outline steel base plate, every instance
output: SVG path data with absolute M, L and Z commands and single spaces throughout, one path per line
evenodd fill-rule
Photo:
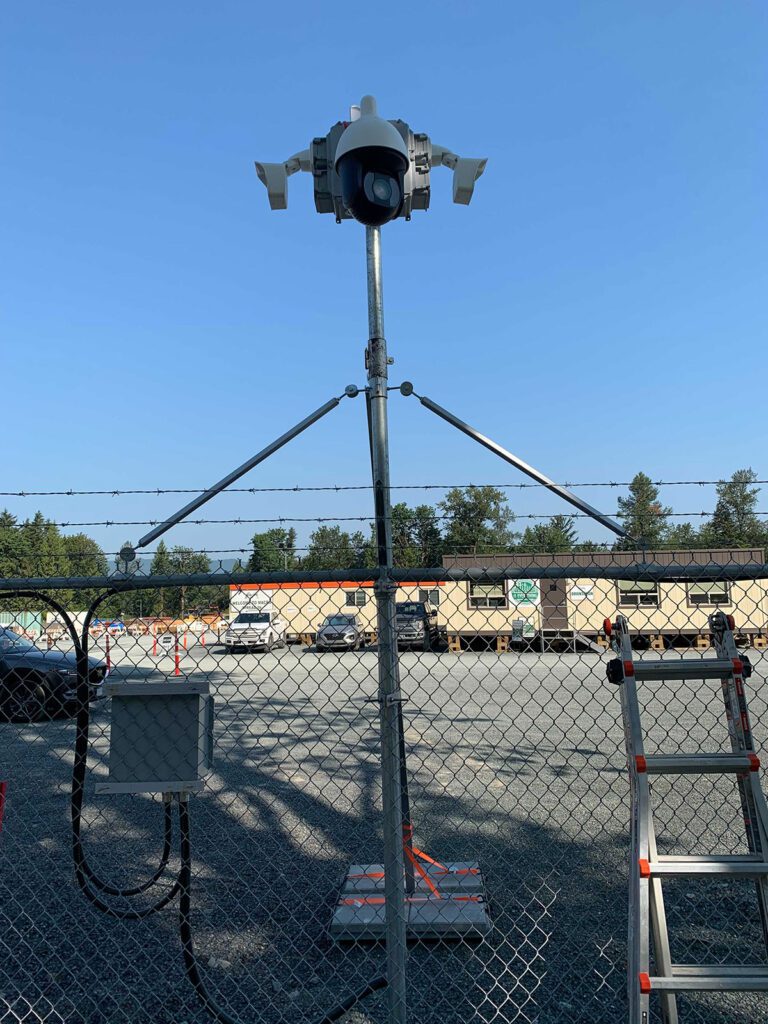
M 448 862 L 442 868 L 424 863 L 423 869 L 439 892 L 437 897 L 422 877 L 416 874 L 414 894 L 406 898 L 407 914 L 406 934 L 409 939 L 451 939 L 480 940 L 490 932 L 492 926 L 486 898 L 483 879 L 477 862 Z M 330 925 L 329 934 L 334 941 L 379 941 L 385 938 L 384 870 L 381 864 L 352 865 L 343 883 Z

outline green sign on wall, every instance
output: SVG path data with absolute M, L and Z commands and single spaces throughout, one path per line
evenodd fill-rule
M 510 581 L 508 595 L 510 604 L 521 605 L 533 605 L 539 603 L 539 588 L 535 581 L 519 579 Z

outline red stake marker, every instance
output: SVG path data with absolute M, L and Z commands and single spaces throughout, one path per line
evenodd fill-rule
M 179 647 L 178 634 L 177 632 L 175 642 L 175 676 L 179 676 L 181 674 L 180 669 L 180 654 Z
M 156 657 L 157 651 L 157 633 L 156 624 L 152 624 L 152 634 L 153 640 L 152 651 L 152 655 Z

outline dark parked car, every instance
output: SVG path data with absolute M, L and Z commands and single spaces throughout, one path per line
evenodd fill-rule
M 437 611 L 429 602 L 412 601 L 396 603 L 396 631 L 399 648 L 414 647 L 427 651 L 432 650 L 439 642 L 439 632 L 437 622 Z
M 8 628 L 0 627 L 0 722 L 29 722 L 66 713 L 72 714 L 76 706 L 76 658 L 74 652 L 44 651 Z M 103 697 L 103 683 L 107 673 L 106 664 L 89 657 L 89 698 L 92 702 Z
M 318 628 L 316 643 L 318 649 L 327 650 L 332 649 L 357 650 L 364 645 L 364 636 L 357 618 L 354 614 L 339 613 L 328 616 Z

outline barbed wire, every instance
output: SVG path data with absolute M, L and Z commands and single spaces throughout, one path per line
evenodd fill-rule
M 204 492 L 206 487 L 193 488 L 115 488 L 92 490 L 78 490 L 74 489 L 43 491 L 32 490 L 0 491 L 0 497 L 106 496 L 112 497 L 138 495 L 195 494 Z M 228 487 L 226 493 L 292 493 L 317 492 L 372 491 L 372 484 L 354 485 L 296 486 L 270 487 Z M 547 487 L 543 483 L 525 481 L 516 483 L 465 484 L 410 484 L 392 485 L 390 490 L 444 490 L 489 487 L 500 489 L 531 489 Z M 678 486 L 716 486 L 733 482 L 726 479 L 707 480 L 651 480 L 652 485 L 657 487 Z M 578 488 L 625 488 L 631 486 L 631 481 L 597 481 L 575 482 L 566 481 L 556 486 Z M 768 479 L 755 479 L 750 485 L 768 485 Z
M 197 525 L 255 525 L 305 523 L 335 523 L 350 522 L 363 523 L 372 521 L 375 517 L 371 514 L 362 516 L 287 517 L 211 519 L 185 519 L 174 526 Z M 52 526 L 59 528 L 102 527 L 157 526 L 163 523 L 162 519 L 152 520 L 113 520 L 91 521 L 46 521 Z M 713 511 L 661 512 L 648 511 L 647 516 L 662 518 L 701 518 L 714 515 Z M 551 513 L 515 513 L 514 520 L 551 520 L 555 514 Z M 576 512 L 561 514 L 568 519 L 595 519 L 587 513 Z M 455 517 L 445 514 L 432 517 L 437 521 L 450 521 Z M 768 516 L 768 511 L 757 510 L 752 513 L 756 516 Z

